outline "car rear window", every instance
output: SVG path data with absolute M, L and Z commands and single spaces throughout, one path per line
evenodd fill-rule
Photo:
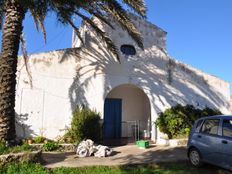
M 232 138 L 232 119 L 224 119 L 223 122 L 223 136 Z
M 216 135 L 218 134 L 218 130 L 220 121 L 219 119 L 206 119 L 203 124 L 201 130 L 201 132 L 207 134 Z

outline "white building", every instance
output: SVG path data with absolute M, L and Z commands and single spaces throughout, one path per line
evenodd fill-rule
M 110 19 L 116 29 L 114 30 L 96 20 L 101 27 L 110 37 L 119 49 L 120 59 L 120 64 L 115 58 L 113 54 L 109 52 L 106 46 L 88 25 L 82 25 L 81 29 L 84 45 L 82 45 L 78 39 L 74 37 L 73 42 L 73 48 L 62 50 L 53 51 L 45 53 L 39 53 L 31 55 L 28 62 L 30 72 L 32 76 L 32 88 L 30 85 L 30 79 L 25 69 L 23 61 L 19 58 L 18 78 L 16 100 L 16 110 L 19 124 L 17 124 L 18 135 L 22 137 L 43 135 L 49 138 L 56 138 L 64 133 L 64 131 L 70 124 L 73 110 L 79 105 L 84 105 L 96 110 L 101 113 L 105 128 L 105 138 L 112 138 L 129 137 L 134 136 L 136 128 L 139 126 L 141 132 L 145 131 L 147 136 L 151 136 L 151 140 L 160 140 L 160 134 L 154 123 L 157 118 L 159 113 L 172 106 L 179 104 L 183 105 L 190 104 L 200 108 L 209 107 L 218 109 L 225 114 L 230 113 L 230 85 L 228 82 L 171 58 L 167 53 L 166 46 L 166 32 L 154 25 L 139 17 L 131 16 L 135 24 L 142 34 L 144 41 L 144 50 L 141 50 L 125 31 L 120 28 L 114 21 Z

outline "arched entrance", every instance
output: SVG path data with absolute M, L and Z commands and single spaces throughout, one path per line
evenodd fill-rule
M 129 84 L 125 84 L 114 88 L 108 94 L 105 99 L 104 110 L 104 128 L 103 133 L 104 139 L 108 139 L 113 140 L 124 139 L 132 141 L 139 139 L 150 138 L 151 125 L 151 111 L 149 99 L 142 89 L 139 88 L 134 85 Z

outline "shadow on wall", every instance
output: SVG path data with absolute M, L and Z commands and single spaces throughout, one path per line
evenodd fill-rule
M 76 74 L 74 78 L 73 76 L 73 82 L 70 87 L 68 92 L 72 111 L 74 111 L 78 105 L 83 105 L 88 106 L 88 104 L 87 99 L 86 99 L 84 94 L 85 94 L 84 88 L 85 84 L 80 82 L 79 75 L 80 60 L 81 58 L 80 53 L 81 55 L 81 48 L 68 48 L 66 49 L 56 50 L 58 53 L 58 55 L 60 50 L 61 52 L 61 54 L 59 56 L 59 63 L 61 64 L 69 60 L 70 57 L 74 57 L 76 62 Z M 52 53 L 53 52 L 49 53 L 52 54 Z
M 71 108 L 73 112 L 76 108 L 76 107 L 81 105 L 88 106 L 88 103 L 86 98 L 85 97 L 85 92 L 84 88 L 85 84 L 81 83 L 80 80 L 79 71 L 81 56 L 81 48 L 68 48 L 70 49 L 65 49 L 64 52 L 60 58 L 59 63 L 62 63 L 67 60 L 71 56 L 75 58 L 76 60 L 76 73 L 74 78 L 73 76 L 73 82 L 69 88 L 69 90 L 68 92 Z
M 76 106 L 84 106 L 89 107 L 89 105 L 85 95 L 85 91 L 84 87 L 88 85 L 87 78 L 85 83 L 81 83 L 79 77 L 80 77 L 79 74 L 79 70 L 77 70 L 76 76 L 75 76 L 72 84 L 69 89 L 69 96 L 72 112 L 78 107 Z
M 88 100 L 86 98 L 86 92 L 89 86 L 93 85 L 95 77 L 106 74 L 104 89 L 105 93 L 103 96 L 106 96 L 110 89 L 111 89 L 122 84 L 132 84 L 143 89 L 145 93 L 149 96 L 150 101 L 158 114 L 168 107 L 178 104 L 184 105 L 189 104 L 202 108 L 206 107 L 206 106 L 219 109 L 224 108 L 229 108 L 229 105 L 218 90 L 208 84 L 207 79 L 197 73 L 186 66 L 170 58 L 158 47 L 154 46 L 145 48 L 145 51 L 140 51 L 137 47 L 138 53 L 136 56 L 128 56 L 121 55 L 121 64 L 113 58 L 114 56 L 106 49 L 105 45 L 101 43 L 101 40 L 86 33 L 86 40 L 88 41 L 82 49 L 80 56 L 81 66 L 79 65 L 74 81 L 69 90 L 69 95 L 72 109 L 75 109 L 76 105 L 82 105 L 89 106 Z M 115 86 L 115 79 L 119 79 L 118 84 Z M 123 82 L 119 80 L 123 78 L 128 80 Z
M 62 59 L 64 60 L 66 56 L 70 56 L 70 54 L 74 54 L 77 58 L 78 63 L 76 69 L 76 73 L 72 83 L 69 89 L 69 96 L 72 112 L 78 107 L 76 106 L 84 106 L 88 107 L 88 102 L 85 95 L 85 88 L 88 84 L 88 79 L 86 79 L 85 83 L 82 83 L 80 80 L 80 63 L 81 59 L 80 55 L 80 51 L 73 53 L 71 50 L 68 54 L 64 54 Z
M 64 61 L 68 60 L 68 57 L 73 56 L 71 57 L 75 57 L 77 62 L 80 60 L 80 52 L 81 48 L 67 48 L 69 49 L 65 49 L 61 57 L 60 58 L 59 63 L 63 63 Z
M 17 134 L 18 138 L 25 138 L 33 136 L 37 136 L 34 131 L 32 130 L 30 125 L 28 125 L 25 123 L 28 119 L 29 114 L 20 114 L 20 115 L 16 113 L 15 114 L 15 118 L 16 126 Z
M 105 67 L 108 63 L 106 62 L 113 62 L 118 64 L 120 62 L 118 62 L 113 59 L 109 59 L 106 57 L 113 57 L 113 55 L 106 50 L 102 49 L 99 49 L 104 52 L 100 53 L 98 52 L 98 48 L 97 50 L 92 48 L 93 47 L 87 43 L 97 43 L 101 42 L 98 38 L 94 38 L 90 37 L 88 39 L 87 37 L 88 42 L 83 46 L 79 54 L 79 58 L 80 62 L 85 61 L 89 62 L 86 65 L 78 64 L 75 77 L 74 78 L 73 82 L 69 89 L 69 94 L 70 102 L 72 110 L 73 111 L 75 110 L 77 106 L 84 106 L 89 107 L 89 105 L 88 101 L 86 97 L 86 92 L 88 89 L 89 85 L 91 85 L 93 79 L 94 79 L 99 75 L 103 75 Z M 85 79 L 83 80 L 84 75 Z M 106 91 L 106 89 L 103 90 Z M 70 55 L 65 55 L 68 56 Z

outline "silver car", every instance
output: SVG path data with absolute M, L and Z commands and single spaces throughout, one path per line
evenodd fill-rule
M 204 162 L 219 166 L 228 169 L 232 171 L 232 116 L 211 116 L 209 117 L 204 117 L 197 120 L 194 125 L 190 133 L 188 143 L 188 157 L 192 165 L 197 167 L 201 166 Z

